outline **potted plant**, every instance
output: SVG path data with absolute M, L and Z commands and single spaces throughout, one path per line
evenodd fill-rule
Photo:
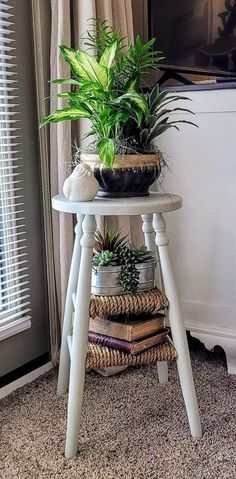
M 72 79 L 55 79 L 52 83 L 71 85 L 71 91 L 59 93 L 58 96 L 65 99 L 67 106 L 54 112 L 42 120 L 41 126 L 55 122 L 78 120 L 85 117 L 91 121 L 91 127 L 85 137 L 92 136 L 92 141 L 84 153 L 80 151 L 79 160 L 90 165 L 100 185 L 99 196 L 112 197 L 142 196 L 148 194 L 148 189 L 160 174 L 163 158 L 156 144 L 157 138 L 168 129 L 173 128 L 178 129 L 177 123 L 195 123 L 185 120 L 173 120 L 168 115 L 173 111 L 193 112 L 185 108 L 169 108 L 177 100 L 188 100 L 188 98 L 177 96 L 169 91 L 160 91 L 157 84 L 149 93 L 143 94 L 141 87 L 141 75 L 150 69 L 157 69 L 158 63 L 162 57 L 161 52 L 153 50 L 154 38 L 144 44 L 138 35 L 133 44 L 125 46 L 118 30 L 108 26 L 106 21 L 100 21 L 96 20 L 91 30 L 87 32 L 87 37 L 83 38 L 82 48 L 78 51 L 61 44 L 60 50 L 64 59 L 71 67 Z M 88 53 L 92 47 L 94 54 Z
M 95 236 L 95 247 L 93 259 L 92 282 L 92 294 L 99 295 L 106 295 L 133 294 L 137 291 L 146 291 L 154 288 L 155 270 L 155 260 L 151 252 L 147 251 L 146 246 L 135 246 L 127 241 L 127 236 L 121 236 L 121 230 L 117 231 L 113 228 L 109 228 L 105 224 L 105 231 L 103 236 L 97 229 Z

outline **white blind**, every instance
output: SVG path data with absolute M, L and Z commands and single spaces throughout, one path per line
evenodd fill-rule
M 25 228 L 24 203 L 21 146 L 22 141 L 20 125 L 17 82 L 17 63 L 15 53 L 14 26 L 14 9 L 10 0 L 0 0 L 0 330 L 13 323 L 17 324 L 24 319 L 30 319 L 30 297 L 27 252 L 27 242 Z

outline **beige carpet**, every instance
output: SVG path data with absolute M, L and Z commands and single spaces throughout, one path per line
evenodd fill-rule
M 62 478 L 79 479 L 219 479 L 236 479 L 236 473 L 236 403 L 236 377 L 227 375 L 225 365 L 221 359 L 213 360 L 203 351 L 192 353 L 195 379 L 204 433 L 202 440 L 193 440 L 190 436 L 177 377 L 175 363 L 170 366 L 170 382 L 166 385 L 159 385 L 156 378 L 156 367 L 145 366 L 127 370 L 119 376 L 104 378 L 94 373 L 87 375 L 80 440 L 80 456 L 72 460 L 66 460 L 63 455 L 65 441 L 66 419 L 66 397 L 58 398 L 55 393 L 57 370 L 48 373 L 34 382 L 1 401 L 0 468 L 0 479 L 57 479 Z

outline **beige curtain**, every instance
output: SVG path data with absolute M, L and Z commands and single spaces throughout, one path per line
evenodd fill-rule
M 60 344 L 60 325 L 58 307 L 58 292 L 56 286 L 55 254 L 53 238 L 53 231 L 51 207 L 50 157 L 49 152 L 50 139 L 49 130 L 42 128 L 39 132 L 39 160 L 41 168 L 42 201 L 43 211 L 43 218 L 45 245 L 48 300 L 50 331 L 51 353 L 53 364 L 57 363 Z M 37 97 L 37 102 L 38 122 L 49 113 L 49 100 L 43 101 L 42 100 L 49 97 L 50 93 L 50 89 L 48 81 L 50 77 L 50 36 L 51 12 L 48 0 L 32 0 L 32 19 L 34 42 L 35 68 L 35 74 Z
M 107 19 L 110 24 L 120 29 L 123 36 L 127 36 L 130 42 L 134 39 L 132 0 L 50 0 L 32 0 L 32 7 L 35 42 L 36 76 L 39 117 L 45 117 L 47 106 L 40 101 L 48 95 L 48 80 L 58 78 L 68 78 L 70 74 L 69 67 L 61 58 L 58 45 L 64 44 L 78 48 L 80 35 L 86 31 L 88 19 L 96 16 L 102 19 Z M 79 133 L 78 125 L 65 122 L 51 125 L 46 132 L 42 130 L 40 138 L 43 187 L 46 206 L 43 211 L 46 216 L 45 223 L 47 227 L 45 231 L 46 241 L 49 245 L 47 254 L 48 258 L 48 274 L 51 279 L 49 283 L 50 311 L 52 354 L 54 362 L 57 361 L 60 337 L 60 329 L 58 318 L 62 319 L 69 270 L 73 244 L 73 220 L 71 215 L 50 213 L 50 197 L 61 192 L 64 181 L 68 173 L 68 168 L 71 162 L 74 139 L 78 141 Z M 116 226 L 124 226 L 130 231 L 132 242 L 141 243 L 139 217 L 123 217 L 115 222 Z M 49 110 L 51 111 L 63 105 L 61 100 L 54 95 L 66 87 L 51 84 L 50 93 L 51 97 Z M 46 44 L 43 50 L 44 35 L 51 30 L 50 41 L 50 54 Z M 50 71 L 42 66 L 47 62 L 50 67 Z M 87 128 L 85 122 L 81 129 Z M 50 134 L 49 139 L 47 135 L 50 127 Z M 108 223 L 112 221 L 107 218 Z

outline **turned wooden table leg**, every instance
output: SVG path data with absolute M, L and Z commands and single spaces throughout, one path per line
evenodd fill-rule
M 199 413 L 195 389 L 193 378 L 186 333 L 181 310 L 180 302 L 177 290 L 172 266 L 169 251 L 168 244 L 169 242 L 166 233 L 166 225 L 162 214 L 159 213 L 154 215 L 154 228 L 156 232 L 156 243 L 158 247 L 163 280 L 166 294 L 169 300 L 169 319 L 174 345 L 177 351 L 177 364 L 181 387 L 188 417 L 191 432 L 193 437 L 201 437 L 202 435 Z
M 157 286 L 161 287 L 162 283 L 161 278 L 159 266 L 159 257 L 155 241 L 155 232 L 153 226 L 153 214 L 145 214 L 141 216 L 143 222 L 142 226 L 142 230 L 144 234 L 145 244 L 148 250 L 153 252 L 155 256 L 157 263 L 156 267 L 155 282 Z M 157 364 L 158 375 L 158 379 L 161 384 L 168 383 L 168 366 L 167 362 L 163 361 L 159 361 Z
M 83 235 L 81 241 L 82 248 L 78 283 L 75 307 L 73 334 L 71 352 L 71 360 L 70 381 L 68 401 L 68 410 L 67 431 L 65 457 L 70 458 L 76 455 L 78 448 L 78 443 L 80 423 L 84 383 L 85 373 L 85 364 L 87 351 L 89 320 L 89 309 L 91 294 L 91 276 L 92 266 L 93 248 L 95 243 L 94 239 L 94 235 L 96 228 L 96 221 L 94 215 L 86 215 L 82 225 L 83 231 Z
M 155 282 L 157 287 L 162 288 L 162 280 L 160 267 L 159 254 L 155 241 L 155 232 L 153 226 L 153 214 L 145 214 L 141 216 L 143 222 L 142 226 L 142 230 L 144 234 L 145 244 L 148 250 L 153 252 L 157 263 L 156 266 Z
M 58 381 L 57 390 L 57 395 L 62 395 L 66 393 L 68 389 L 69 380 L 70 360 L 68 346 L 67 341 L 67 337 L 71 332 L 71 327 L 72 315 L 74 310 L 72 298 L 72 294 L 75 293 L 77 285 L 80 263 L 81 247 L 80 243 L 82 235 L 82 222 L 85 215 L 79 214 L 77 216 L 77 223 L 75 229 L 75 238 L 72 258 L 67 291 L 63 324 L 62 340 L 61 345 L 60 360 Z

